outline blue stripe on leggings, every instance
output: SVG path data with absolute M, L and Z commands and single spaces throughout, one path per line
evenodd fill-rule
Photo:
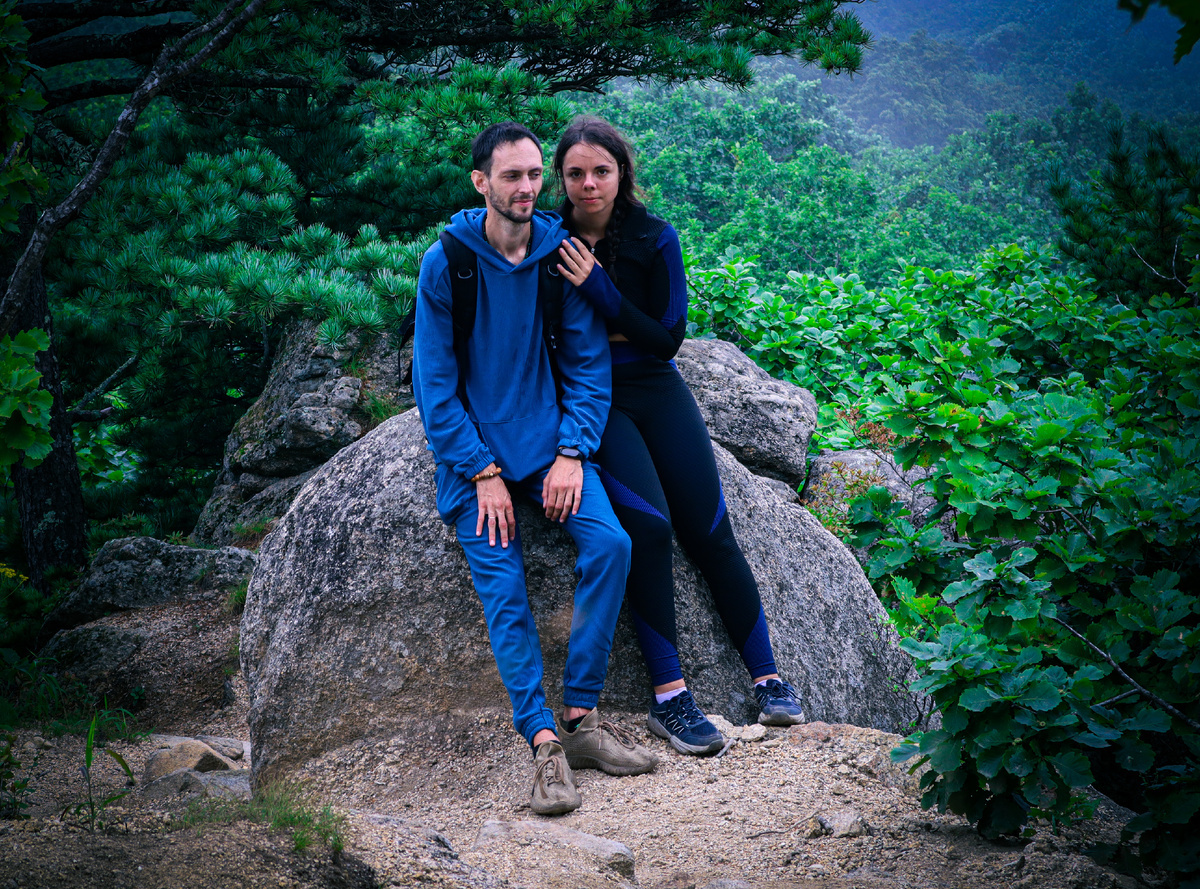
M 631 608 L 631 615 L 653 686 L 661 686 L 682 678 L 682 673 L 677 651 L 674 645 L 654 629 Z
M 599 467 L 600 475 L 611 499 L 627 507 L 658 518 L 665 522 L 667 521 L 666 517 L 652 505 L 622 483 L 614 476 L 602 467 Z
M 774 659 L 764 612 L 760 606 L 758 618 L 740 652 L 742 659 L 752 678 L 758 677 L 778 672 Z
M 723 487 L 718 482 L 719 488 L 719 502 L 715 518 L 710 529 L 710 535 L 715 531 L 721 520 L 726 515 L 726 506 L 723 494 Z

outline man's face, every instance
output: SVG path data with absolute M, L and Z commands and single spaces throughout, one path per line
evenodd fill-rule
M 504 143 L 496 147 L 493 153 L 490 173 L 486 174 L 479 170 L 472 171 L 472 181 L 477 191 L 484 196 L 487 207 L 515 223 L 522 224 L 530 222 L 542 185 L 543 163 L 542 155 L 535 143 L 528 138 L 512 143 Z

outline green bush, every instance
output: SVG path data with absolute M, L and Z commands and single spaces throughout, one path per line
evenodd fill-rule
M 0 397 L 0 470 L 19 462 L 31 469 L 49 454 L 52 446 L 49 425 L 51 394 L 40 388 L 41 375 L 34 367 L 35 356 L 49 347 L 49 338 L 41 329 L 18 332 L 13 338 L 7 335 L 0 337 L 0 378 L 5 382 Z
M 1140 814 L 1127 826 L 1125 854 L 1137 836 L 1142 862 L 1187 875 L 1200 866 L 1200 843 L 1188 828 L 1200 809 L 1200 532 L 1200 311 L 1188 296 L 1150 295 L 1139 310 L 1095 292 L 1091 280 L 1063 271 L 1054 258 L 1013 246 L 988 252 L 971 272 L 908 268 L 896 285 L 873 292 L 853 277 L 796 275 L 777 293 L 759 286 L 747 261 L 731 259 L 719 269 L 693 270 L 692 330 L 733 340 L 768 371 L 816 391 L 822 410 L 824 444 L 864 444 L 861 417 L 891 429 L 901 465 L 929 467 L 925 491 L 940 504 L 919 525 L 879 486 L 851 504 L 854 545 L 871 548 L 867 569 L 918 667 L 918 686 L 937 703 L 942 727 L 914 734 L 897 753 L 928 763 L 923 802 L 967 816 L 988 837 L 1021 832 L 1033 817 L 1059 822 L 1090 813 L 1083 789 L 1093 784 Z M 941 529 L 953 517 L 951 540 Z
M 1143 860 L 1185 875 L 1200 870 L 1200 839 L 1187 827 L 1200 809 L 1200 558 L 1194 546 L 1200 532 L 1200 311 L 1179 298 L 1153 297 L 1141 313 L 1092 294 L 1086 283 L 1050 274 L 1018 249 L 993 253 L 978 276 L 927 271 L 910 279 L 931 306 L 963 306 L 961 314 L 935 311 L 926 316 L 923 334 L 897 340 L 875 357 L 888 369 L 878 405 L 889 429 L 912 440 L 896 449 L 900 462 L 931 467 L 926 490 L 954 515 L 959 540 L 946 541 L 934 522 L 915 529 L 880 490 L 853 505 L 859 545 L 873 545 L 869 575 L 889 588 L 908 651 L 923 674 L 915 687 L 932 695 L 943 717 L 941 729 L 914 734 L 896 755 L 929 761 L 923 802 L 966 815 L 989 837 L 1020 831 L 1032 816 L 1061 821 L 1089 811 L 1080 790 L 1095 783 L 1141 814 L 1125 828 L 1127 841 L 1139 833 Z

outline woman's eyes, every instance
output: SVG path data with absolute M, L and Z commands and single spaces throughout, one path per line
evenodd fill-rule
M 593 171 L 593 175 L 598 178 L 603 178 L 608 176 L 612 172 L 607 168 L 598 168 Z M 567 177 L 571 179 L 581 179 L 584 175 L 584 171 L 574 169 L 567 172 Z

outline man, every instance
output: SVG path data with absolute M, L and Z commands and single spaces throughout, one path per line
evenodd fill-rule
M 581 805 L 570 768 L 596 767 L 612 774 L 636 774 L 652 770 L 657 759 L 617 726 L 601 720 L 595 710 L 604 679 L 629 564 L 630 545 L 587 458 L 597 448 L 611 402 L 611 372 L 604 324 L 571 285 L 564 285 L 557 360 L 562 392 L 558 397 L 549 353 L 542 337 L 543 311 L 538 295 L 539 262 L 555 253 L 566 236 L 556 216 L 534 211 L 544 173 L 541 146 L 533 132 L 508 121 L 483 130 L 472 143 L 474 188 L 484 197 L 485 208 L 456 213 L 446 231 L 473 252 L 477 260 L 476 317 L 463 351 L 454 347 L 454 315 L 449 262 L 440 240 L 425 254 L 419 275 L 413 367 L 414 392 L 436 466 L 437 506 L 444 521 L 455 526 L 484 609 L 497 666 L 512 703 L 514 725 L 534 749 L 536 766 L 530 807 L 540 814 L 563 814 Z M 542 502 L 546 516 L 563 524 L 578 546 L 574 611 L 565 670 L 562 720 L 558 725 L 546 704 L 539 639 L 527 598 L 520 541 L 511 499 L 514 491 Z

